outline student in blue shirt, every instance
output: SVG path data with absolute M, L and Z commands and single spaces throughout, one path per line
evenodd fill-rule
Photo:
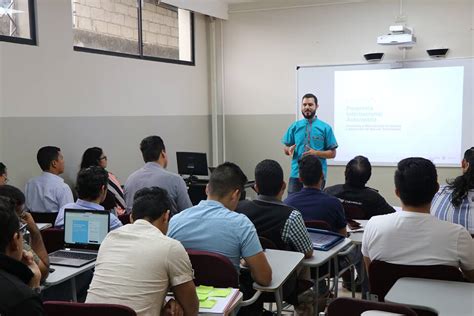
M 335 158 L 338 145 L 333 132 L 331 126 L 319 119 L 316 115 L 316 111 L 319 107 L 317 97 L 312 94 L 305 94 L 302 99 L 301 111 L 304 118 L 293 123 L 288 129 L 282 139 L 284 146 L 284 153 L 289 156 L 292 156 L 291 171 L 288 189 L 288 194 L 300 191 L 303 186 L 299 179 L 298 167 L 298 163 L 301 158 L 306 155 L 312 155 L 316 156 L 320 159 L 324 174 L 323 189 L 327 175 L 327 166 L 326 159 L 330 159 Z

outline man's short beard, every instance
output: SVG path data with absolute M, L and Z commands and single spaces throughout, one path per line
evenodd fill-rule
M 305 113 L 306 112 L 302 111 L 302 114 L 305 119 L 313 119 L 315 116 L 316 112 L 312 112 L 310 116 L 305 115 Z

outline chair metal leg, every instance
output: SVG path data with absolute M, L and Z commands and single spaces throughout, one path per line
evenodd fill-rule
M 282 287 L 280 287 L 275 293 L 275 297 L 277 308 L 277 315 L 280 316 L 282 313 L 282 299 L 283 297 L 282 292 Z

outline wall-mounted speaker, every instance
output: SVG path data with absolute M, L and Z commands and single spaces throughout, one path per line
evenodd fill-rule
M 364 58 L 369 62 L 377 62 L 381 61 L 384 55 L 384 53 L 366 53 L 368 54 L 364 54 Z
M 441 58 L 446 57 L 447 51 L 448 53 L 449 48 L 441 48 L 437 49 L 428 49 L 427 52 L 430 57 L 435 58 Z

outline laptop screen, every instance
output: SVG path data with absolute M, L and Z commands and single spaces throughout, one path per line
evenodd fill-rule
M 64 227 L 65 239 L 65 243 L 66 247 L 87 248 L 98 249 L 98 247 L 104 239 L 109 231 L 109 221 L 110 213 L 107 211 L 83 210 L 75 209 L 65 209 L 65 223 Z

